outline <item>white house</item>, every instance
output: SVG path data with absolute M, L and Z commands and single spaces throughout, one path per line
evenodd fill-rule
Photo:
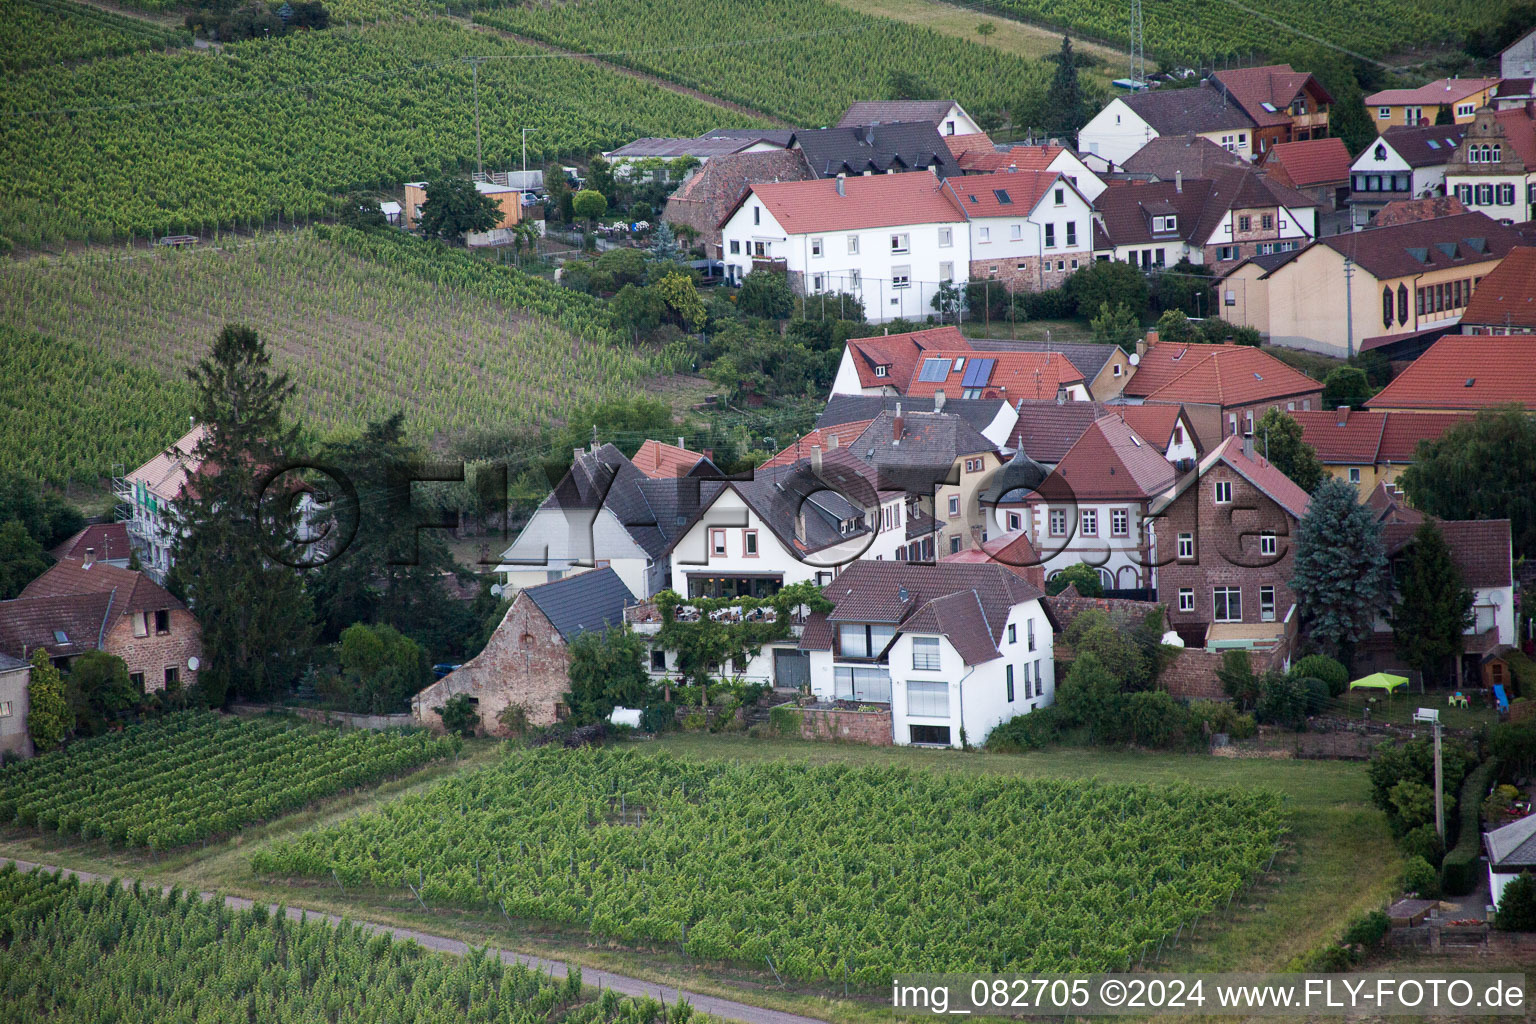
M 970 279 L 974 281 L 995 281 L 1013 291 L 1042 291 L 1061 286 L 1067 277 L 1092 260 L 1092 203 L 1062 175 L 1047 171 L 1004 171 L 990 174 L 970 175 L 949 182 L 959 197 L 967 219 L 971 250 Z
M 1122 164 L 1152 139 L 1163 136 L 1198 135 L 1250 161 L 1254 158 L 1255 122 L 1240 106 L 1207 82 L 1193 88 L 1152 90 L 1116 97 L 1081 129 L 1078 136 L 1078 151 L 1112 166 Z
M 1039 590 L 1012 570 L 998 563 L 942 562 L 935 564 L 860 561 L 848 567 L 823 593 L 835 606 L 820 630 L 808 624 L 800 647 L 810 652 L 810 690 L 820 700 L 851 700 L 890 707 L 894 743 L 959 747 L 964 741 L 980 745 L 996 725 L 1054 702 L 1053 624 Z
M 895 100 L 891 101 L 860 101 L 852 103 L 838 121 L 837 128 L 919 121 L 932 123 L 941 136 L 949 137 L 979 134 L 981 129 L 975 120 L 954 100 Z
M 1499 904 L 1506 886 L 1523 872 L 1536 872 L 1536 815 L 1532 815 L 1486 833 L 1482 837 L 1488 863 L 1490 901 L 1495 907 Z
M 921 318 L 933 312 L 932 300 L 942 284 L 965 284 L 972 254 L 963 211 L 954 192 L 934 175 L 918 172 L 751 185 L 720 223 L 727 278 L 736 283 L 755 268 L 783 270 L 797 295 L 842 291 L 862 297 L 868 319 L 879 322 L 897 317 Z
M 174 562 L 173 551 L 177 535 L 173 524 L 174 508 L 189 477 L 197 472 L 202 462 L 192 455 L 207 433 L 205 426 L 197 425 L 153 458 L 131 472 L 113 479 L 114 495 L 119 503 L 118 516 L 126 522 L 131 545 L 138 552 L 143 570 L 157 582 L 162 582 Z
M 1445 176 L 1447 194 L 1456 196 L 1469 210 L 1483 213 L 1505 224 L 1518 223 L 1536 218 L 1536 102 L 1518 108 L 1497 110 L 1487 106 L 1478 110 L 1473 121 L 1465 126 L 1465 133 Z
M 1354 160 L 1350 170 L 1350 192 L 1347 202 L 1352 211 L 1351 226 L 1356 230 L 1366 227 L 1389 201 L 1426 198 L 1445 194 L 1446 169 L 1453 159 L 1466 127 L 1462 125 L 1452 125 L 1396 126 L 1387 129 Z

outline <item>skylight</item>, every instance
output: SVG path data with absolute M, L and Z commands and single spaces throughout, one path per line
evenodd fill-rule
M 1464 387 L 1468 388 L 1473 387 L 1475 382 L 1475 378 L 1470 377 L 1465 379 Z
M 1263 379 L 1261 374 L 1257 372 L 1253 372 L 1253 377 L 1257 380 L 1262 381 Z
M 63 630 L 54 630 L 54 636 L 56 644 L 68 644 L 70 642 L 66 634 Z
M 1262 102 L 1261 107 L 1266 111 L 1272 113 L 1278 113 L 1276 106 L 1269 102 Z
M 994 189 L 994 194 L 1000 204 L 1007 205 L 1011 204 L 1011 199 L 1008 193 L 1005 189 Z
M 1433 139 L 1429 139 L 1427 142 L 1428 147 L 1433 150 L 1437 150 L 1440 148 L 1438 140 Z

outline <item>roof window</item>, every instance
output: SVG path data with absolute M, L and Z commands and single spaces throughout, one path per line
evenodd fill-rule
M 53 632 L 56 644 L 69 644 L 70 642 L 65 631 L 56 629 Z
M 1464 387 L 1469 388 L 1473 387 L 1475 382 L 1475 378 L 1470 377 L 1465 379 Z

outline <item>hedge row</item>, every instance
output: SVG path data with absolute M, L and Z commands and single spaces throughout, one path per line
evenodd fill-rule
M 1478 883 L 1478 864 L 1481 851 L 1481 805 L 1497 771 L 1497 758 L 1489 758 L 1467 774 L 1463 783 L 1460 796 L 1460 828 L 1457 843 L 1447 854 L 1442 863 L 1441 886 L 1444 896 L 1461 896 L 1471 893 Z

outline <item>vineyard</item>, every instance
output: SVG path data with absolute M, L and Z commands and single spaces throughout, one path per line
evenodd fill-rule
M 1240 5 L 1229 0 L 1150 0 L 1143 6 L 1146 51 L 1164 62 L 1209 63 L 1220 60 L 1245 60 L 1251 55 L 1285 57 L 1285 48 L 1311 45 L 1301 34 L 1374 56 L 1446 41 L 1461 41 L 1467 30 L 1498 19 L 1498 9 L 1513 6 L 1512 0 L 1395 0 L 1390 4 L 1371 0 L 1338 0 L 1322 4 L 1306 0 L 1245 0 Z M 1056 0 L 986 0 L 986 10 L 1050 26 L 1069 28 L 1121 46 L 1129 43 L 1127 5 L 1121 0 L 1075 0 L 1069 5 Z
M 413 1024 L 688 1024 L 692 1007 L 621 998 L 611 990 L 592 1000 L 584 996 L 579 969 L 559 980 L 480 950 L 455 958 L 345 922 L 336 927 L 318 918 L 296 920 L 262 905 L 238 911 L 187 890 L 95 883 L 41 873 L 22 874 L 9 864 L 0 870 L 0 990 L 6 994 L 2 1018 L 11 1021 L 116 1021 L 132 1024 L 203 1021 L 360 1022 L 409 1021 Z
M 168 381 L 153 371 L 100 353 L 98 339 L 66 340 L 0 324 L 0 464 L 31 478 L 64 485 L 73 480 L 94 483 L 118 464 L 137 465 L 185 431 L 191 394 L 179 379 Z
M 456 751 L 455 741 L 418 733 L 339 731 L 296 726 L 281 720 L 244 720 L 201 711 L 171 715 L 70 745 L 67 749 L 0 770 L 0 821 L 128 846 L 167 850 L 224 834 L 301 809 L 315 801 L 341 791 L 405 773 Z
M 1266 792 L 1012 780 L 900 769 L 704 760 L 608 749 L 567 752 L 544 750 L 511 753 L 494 767 L 450 779 L 370 813 L 275 844 L 252 855 L 252 868 L 265 876 L 334 878 L 343 885 L 414 890 L 427 905 L 498 909 L 510 917 L 548 921 L 620 942 L 669 945 L 705 961 L 734 960 L 793 979 L 882 984 L 897 970 L 1054 972 L 1120 969 L 1136 963 L 1193 920 L 1220 908 L 1266 866 L 1286 829 L 1278 797 Z
M 642 135 L 694 135 L 720 123 L 723 109 L 619 73 L 442 21 L 294 33 L 281 39 L 233 44 L 219 58 L 192 52 L 132 55 L 78 66 L 42 68 L 0 80 L 0 164 L 8 168 L 7 197 L 0 205 L 0 235 L 27 246 L 60 237 L 108 238 L 232 226 L 284 225 L 334 210 L 337 195 L 356 188 L 396 188 L 405 181 L 473 167 L 476 151 L 470 56 L 483 56 L 478 75 L 485 165 L 501 169 L 521 161 L 521 128 L 528 127 L 530 162 L 613 147 Z
M 901 70 L 965 106 L 973 115 L 1007 111 L 1043 94 L 1049 68 L 925 29 L 859 13 L 825 0 L 721 0 L 708 4 L 685 4 L 672 0 L 584 0 L 562 6 L 557 17 L 540 5 L 508 5 L 476 14 L 479 22 L 573 49 L 603 53 L 606 58 L 763 111 L 805 127 L 831 125 L 853 101 L 886 98 L 891 72 Z
M 192 36 L 185 31 L 160 28 L 140 20 L 111 13 L 71 0 L 0 0 L 0 72 L 11 73 L 46 64 L 115 56 L 151 49 L 162 49 L 190 45 Z
M 656 375 L 688 367 L 681 347 L 652 355 L 620 343 L 604 303 L 583 294 L 398 233 L 369 234 L 343 228 L 267 234 L 236 248 L 172 250 L 115 260 L 69 257 L 0 263 L 0 320 L 21 343 L 0 353 L 0 394 L 16 393 L 16 412 L 0 403 L 0 423 L 14 414 L 15 428 L 0 432 L 0 450 L 47 477 L 105 474 L 114 462 L 138 463 L 184 430 L 185 369 L 203 356 L 225 322 L 247 323 L 259 331 L 298 388 L 289 410 L 315 428 L 354 425 L 404 409 L 408 430 L 423 441 L 483 426 L 558 422 L 572 404 L 620 395 Z M 31 331 L 49 331 L 77 365 L 50 365 L 53 354 Z M 104 378 L 83 370 L 84 365 L 114 370 Z M 157 392 L 151 376 L 174 382 Z

